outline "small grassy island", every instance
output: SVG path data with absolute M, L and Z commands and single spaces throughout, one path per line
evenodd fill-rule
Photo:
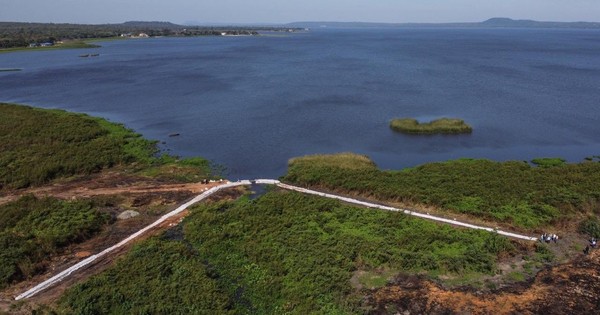
M 415 119 L 411 118 L 399 118 L 391 120 L 390 124 L 390 128 L 396 131 L 411 134 L 464 134 L 472 132 L 472 127 L 467 124 L 461 119 L 445 118 L 438 119 L 425 123 L 421 123 Z

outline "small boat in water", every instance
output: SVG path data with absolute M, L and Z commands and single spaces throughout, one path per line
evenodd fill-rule
M 83 54 L 81 55 L 78 56 L 84 58 L 90 57 L 90 54 Z
M 176 137 L 181 135 L 178 133 L 172 133 L 168 135 L 170 136 L 168 137 Z

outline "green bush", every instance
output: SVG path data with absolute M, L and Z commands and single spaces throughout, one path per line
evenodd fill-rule
M 56 254 L 68 245 L 86 240 L 96 234 L 111 219 L 108 215 L 98 212 L 94 204 L 88 201 L 65 202 L 52 198 L 39 199 L 33 196 L 25 196 L 18 200 L 0 207 L 0 256 L 0 289 L 15 281 L 19 281 L 43 271 L 49 255 Z
M 553 261 L 555 257 L 555 256 L 546 244 L 540 243 L 536 243 L 535 248 L 534 261 L 536 261 L 542 263 L 549 263 Z
M 596 217 L 591 217 L 581 222 L 579 226 L 579 232 L 591 236 L 589 237 L 600 238 L 600 220 Z

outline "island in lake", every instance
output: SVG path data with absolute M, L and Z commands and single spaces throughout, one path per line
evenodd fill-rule
M 399 118 L 391 120 L 390 124 L 390 128 L 396 131 L 411 134 L 459 134 L 472 133 L 472 127 L 460 119 L 448 118 L 442 118 L 430 121 L 431 122 L 422 123 L 415 119 L 411 118 Z

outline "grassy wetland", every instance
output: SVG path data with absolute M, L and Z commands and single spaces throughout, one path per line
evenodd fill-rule
M 390 123 L 390 128 L 395 131 L 410 134 L 465 134 L 472 133 L 472 127 L 460 119 L 446 118 L 442 118 L 430 121 L 431 122 L 419 122 L 418 120 L 410 118 L 395 118 Z
M 574 164 L 554 163 L 557 159 L 546 160 L 538 167 L 522 161 L 498 162 L 484 160 L 464 159 L 428 164 L 396 171 L 382 171 L 365 156 L 351 154 L 307 156 L 290 160 L 289 172 L 281 179 L 288 182 L 304 186 L 363 196 L 382 201 L 396 201 L 429 205 L 453 212 L 500 223 L 505 223 L 524 230 L 533 230 L 600 213 L 600 192 L 597 187 L 600 177 L 600 162 L 586 162 Z
M 387 278 L 372 282 L 359 279 L 354 285 L 350 282 L 355 273 L 374 274 L 379 269 L 391 270 L 390 275 L 402 272 L 425 272 L 456 275 L 467 273 L 489 275 L 497 273 L 497 257 L 516 251 L 508 239 L 487 232 L 457 229 L 409 217 L 402 214 L 353 207 L 331 200 L 282 191 L 272 191 L 256 200 L 244 198 L 234 202 L 222 202 L 196 206 L 181 227 L 140 245 L 108 271 L 70 289 L 58 304 L 65 314 L 128 313 L 143 310 L 149 313 L 169 313 L 204 312 L 213 313 L 361 314 L 370 308 L 363 298 L 362 286 L 386 285 Z
M 159 155 L 155 141 L 146 140 L 136 133 L 120 124 L 112 123 L 100 118 L 58 110 L 47 110 L 18 105 L 0 103 L 0 189 L 15 189 L 46 184 L 58 178 L 89 174 L 113 167 L 120 167 L 131 172 L 139 172 L 148 175 L 190 181 L 212 176 L 211 164 L 203 159 L 182 160 L 168 155 Z

